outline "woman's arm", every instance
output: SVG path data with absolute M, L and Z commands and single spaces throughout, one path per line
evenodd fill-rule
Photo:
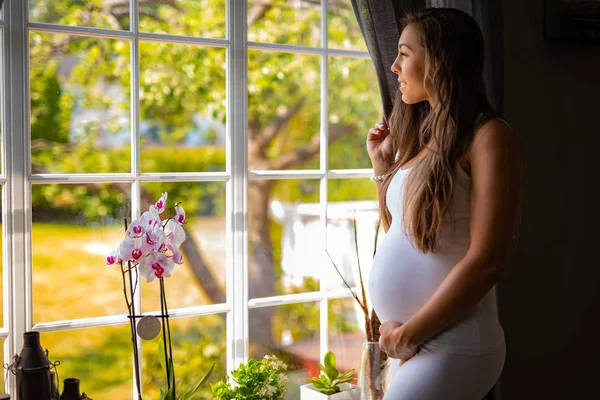
M 382 331 L 387 333 L 383 346 L 391 350 L 394 345 L 399 355 L 406 349 L 405 353 L 410 355 L 417 345 L 432 337 L 468 313 L 489 291 L 497 282 L 507 259 L 518 215 L 521 187 L 522 150 L 514 131 L 501 121 L 494 120 L 487 123 L 476 133 L 470 156 L 472 181 L 470 207 L 470 229 L 471 243 L 468 252 L 454 267 L 428 301 L 403 325 L 382 326 Z

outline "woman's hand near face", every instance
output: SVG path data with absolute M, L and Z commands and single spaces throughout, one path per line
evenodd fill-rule
M 418 350 L 418 346 L 413 344 L 408 343 L 404 340 L 402 324 L 394 321 L 390 321 L 383 323 L 380 327 L 380 331 L 381 335 L 379 341 L 380 348 L 391 358 L 397 359 L 401 359 L 401 365 L 416 354 Z
M 374 127 L 369 130 L 366 143 L 368 153 L 370 158 L 376 175 L 386 173 L 392 163 L 393 159 L 392 138 L 390 134 L 390 131 L 383 117 L 382 117 L 381 122 L 377 123 Z

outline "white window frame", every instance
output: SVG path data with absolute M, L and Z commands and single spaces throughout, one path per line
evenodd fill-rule
M 226 303 L 200 306 L 169 311 L 173 317 L 194 316 L 227 312 L 227 372 L 231 371 L 248 358 L 248 309 L 305 302 L 320 302 L 320 357 L 328 351 L 328 299 L 352 298 L 348 289 L 329 290 L 323 279 L 318 292 L 296 294 L 248 300 L 248 223 L 247 184 L 249 179 L 320 179 L 320 222 L 323 228 L 322 244 L 326 242 L 328 179 L 367 178 L 373 173 L 372 169 L 328 170 L 328 65 L 330 56 L 369 59 L 368 51 L 328 49 L 328 0 L 321 0 L 321 42 L 319 47 L 251 42 L 247 42 L 247 0 L 226 0 L 226 39 L 211 39 L 138 32 L 138 5 L 136 0 L 130 2 L 131 31 L 124 31 L 28 22 L 28 0 L 5 0 L 3 7 L 4 21 L 0 20 L 3 32 L 1 45 L 5 56 L 1 58 L 0 92 L 2 112 L 3 167 L 0 182 L 3 186 L 2 205 L 4 324 L 0 329 L 0 337 L 4 339 L 4 359 L 6 363 L 21 349 L 23 333 L 30 330 L 46 332 L 68 329 L 127 324 L 126 314 L 121 315 L 33 324 L 32 301 L 31 184 L 69 184 L 87 182 L 129 182 L 132 186 L 132 218 L 140 215 L 139 193 L 141 183 L 149 181 L 221 181 L 226 183 L 226 239 L 228 244 L 226 255 Z M 132 160 L 131 173 L 99 174 L 31 174 L 30 162 L 29 91 L 29 30 L 127 40 L 131 43 L 131 92 Z M 194 173 L 141 173 L 139 158 L 140 141 L 139 86 L 139 40 L 210 46 L 227 49 L 226 93 L 227 97 L 226 172 Z M 321 59 L 321 92 L 320 169 L 275 171 L 259 170 L 247 171 L 248 50 L 256 50 L 318 55 Z M 4 389 L 10 393 L 15 386 L 14 378 L 10 373 Z

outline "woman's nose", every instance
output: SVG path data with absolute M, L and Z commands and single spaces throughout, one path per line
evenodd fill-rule
M 391 71 L 396 74 L 399 74 L 399 68 L 397 64 L 397 60 L 395 60 L 391 67 Z

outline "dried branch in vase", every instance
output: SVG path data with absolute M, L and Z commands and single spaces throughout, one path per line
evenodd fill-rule
M 377 344 L 375 353 L 368 350 L 366 354 L 363 346 L 363 360 L 361 360 L 361 374 L 359 378 L 359 386 L 364 386 L 361 390 L 361 397 L 370 400 L 382 400 L 385 390 L 385 379 L 388 358 L 386 353 L 380 351 Z M 347 282 L 335 263 L 327 250 L 326 251 L 334 267 L 344 283 L 363 311 L 365 321 L 366 342 L 379 343 L 380 333 L 379 331 L 381 323 L 374 309 L 369 309 L 366 292 L 363 279 L 359 256 L 356 219 L 356 215 L 354 215 L 353 224 L 354 243 L 357 260 L 361 293 L 361 297 L 358 296 Z M 373 259 L 376 253 L 381 220 L 379 219 L 377 223 L 374 243 L 373 248 Z
M 356 217 L 356 211 L 353 220 L 353 231 L 355 250 L 359 275 L 359 278 L 361 293 L 360 299 L 357 294 L 353 291 L 352 287 L 348 284 L 343 275 L 333 260 L 327 249 L 325 250 L 331 262 L 345 285 L 350 291 L 352 295 L 359 305 L 363 312 L 365 320 L 365 324 L 366 340 L 369 342 L 378 342 L 380 337 L 379 329 L 381 325 L 381 323 L 374 309 L 369 310 L 365 286 L 363 279 L 358 248 L 358 243 Z M 373 248 L 373 258 L 376 253 L 381 220 L 379 219 L 376 226 L 376 230 Z

